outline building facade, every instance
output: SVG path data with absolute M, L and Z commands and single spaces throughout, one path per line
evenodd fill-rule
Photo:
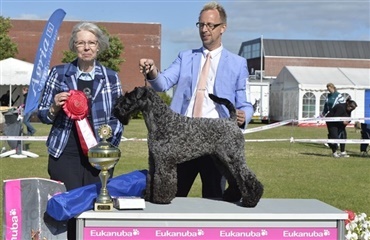
M 144 76 L 140 73 L 138 65 L 140 58 L 150 58 L 154 59 L 160 69 L 161 47 L 161 25 L 157 23 L 128 23 L 106 22 L 94 22 L 99 26 L 105 28 L 110 35 L 118 37 L 121 41 L 124 47 L 121 57 L 125 60 L 120 66 L 120 70 L 118 73 L 124 91 L 131 91 L 135 86 L 144 86 Z M 18 53 L 14 58 L 33 63 L 39 43 L 46 21 L 44 20 L 19 20 L 11 19 L 12 28 L 10 30 L 9 35 L 13 41 L 18 45 Z M 50 63 L 50 67 L 60 64 L 63 57 L 63 51 L 69 51 L 68 44 L 73 26 L 79 21 L 63 21 L 58 33 L 58 37 L 54 47 L 52 58 Z
M 256 109 L 269 109 L 268 118 L 266 113 L 254 113 L 263 120 L 278 121 L 290 119 L 301 120 L 317 117 L 322 109 L 327 93 L 326 84 L 332 82 L 338 87 L 340 92 L 357 100 L 358 106 L 354 115 L 362 117 L 370 114 L 369 96 L 370 92 L 370 41 L 345 41 L 323 40 L 284 40 L 260 38 L 243 42 L 238 54 L 246 58 L 250 75 L 250 85 L 255 88 L 253 100 L 258 104 Z M 270 88 L 265 90 L 257 85 L 264 83 L 270 84 Z M 352 79 L 343 75 L 343 69 L 351 73 Z M 349 79 L 353 81 L 343 81 L 339 79 Z M 291 82 L 296 84 L 288 85 L 291 77 Z

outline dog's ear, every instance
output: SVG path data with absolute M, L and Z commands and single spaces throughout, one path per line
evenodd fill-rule
M 123 96 L 119 96 L 121 97 L 118 97 L 115 101 L 112 111 L 113 116 L 116 116 L 114 117 L 119 118 L 121 113 L 121 104 L 123 100 L 123 98 L 122 100 Z
M 147 88 L 143 87 L 139 88 L 138 88 L 136 92 L 136 99 L 145 99 L 147 96 L 148 95 L 147 92 L 148 91 Z
M 122 100 L 123 96 L 121 95 L 120 97 L 116 98 L 114 103 L 113 110 L 114 111 L 115 111 L 119 110 Z

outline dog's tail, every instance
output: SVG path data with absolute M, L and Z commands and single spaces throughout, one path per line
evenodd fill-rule
M 236 121 L 237 117 L 236 112 L 236 110 L 234 106 L 228 99 L 224 98 L 220 98 L 213 94 L 209 94 L 209 97 L 216 103 L 224 105 L 229 111 L 230 117 L 231 119 Z

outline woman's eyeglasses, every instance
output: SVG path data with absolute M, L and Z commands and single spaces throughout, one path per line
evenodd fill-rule
M 97 46 L 98 42 L 99 41 L 87 41 L 89 42 L 81 41 L 77 41 L 74 43 L 77 48 L 85 47 L 86 43 L 89 47 L 93 48 Z

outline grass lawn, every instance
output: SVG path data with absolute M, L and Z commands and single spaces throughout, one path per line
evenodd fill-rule
M 245 149 L 248 166 L 253 170 L 265 188 L 263 198 L 288 198 L 317 199 L 340 209 L 350 209 L 356 212 L 365 212 L 370 215 L 370 158 L 360 158 L 359 144 L 348 144 L 346 149 L 351 158 L 331 158 L 331 150 L 322 144 L 310 143 L 291 143 L 287 141 L 271 141 L 269 142 L 246 142 Z M 29 145 L 29 151 L 39 154 L 39 158 L 31 158 L 17 159 L 8 157 L 0 159 L 0 175 L 1 183 L 6 179 L 33 177 L 48 178 L 47 167 L 47 153 L 44 141 L 24 142 Z M 309 127 L 283 126 L 263 131 L 248 134 L 244 137 L 249 140 L 256 139 L 288 139 L 292 137 L 298 139 L 320 139 L 328 137 L 326 127 Z M 115 168 L 115 176 L 135 170 L 142 169 L 147 169 L 147 143 L 143 141 L 123 141 L 120 145 L 122 155 Z M 131 120 L 128 126 L 125 126 L 124 134 L 125 138 L 146 138 L 146 128 L 143 120 Z M 36 136 L 47 136 L 50 126 L 39 123 L 33 123 L 37 131 Z M 199 197 L 201 192 L 199 177 L 192 188 L 190 196 Z M 360 133 L 356 133 L 353 128 L 348 128 L 348 139 L 360 139 Z M 264 126 L 264 124 L 250 124 L 249 128 Z M 7 143 L 3 141 L 0 145 L 8 147 Z M 2 205 L 3 196 L 0 192 L 0 200 Z M 0 214 L 2 219 L 2 208 Z

